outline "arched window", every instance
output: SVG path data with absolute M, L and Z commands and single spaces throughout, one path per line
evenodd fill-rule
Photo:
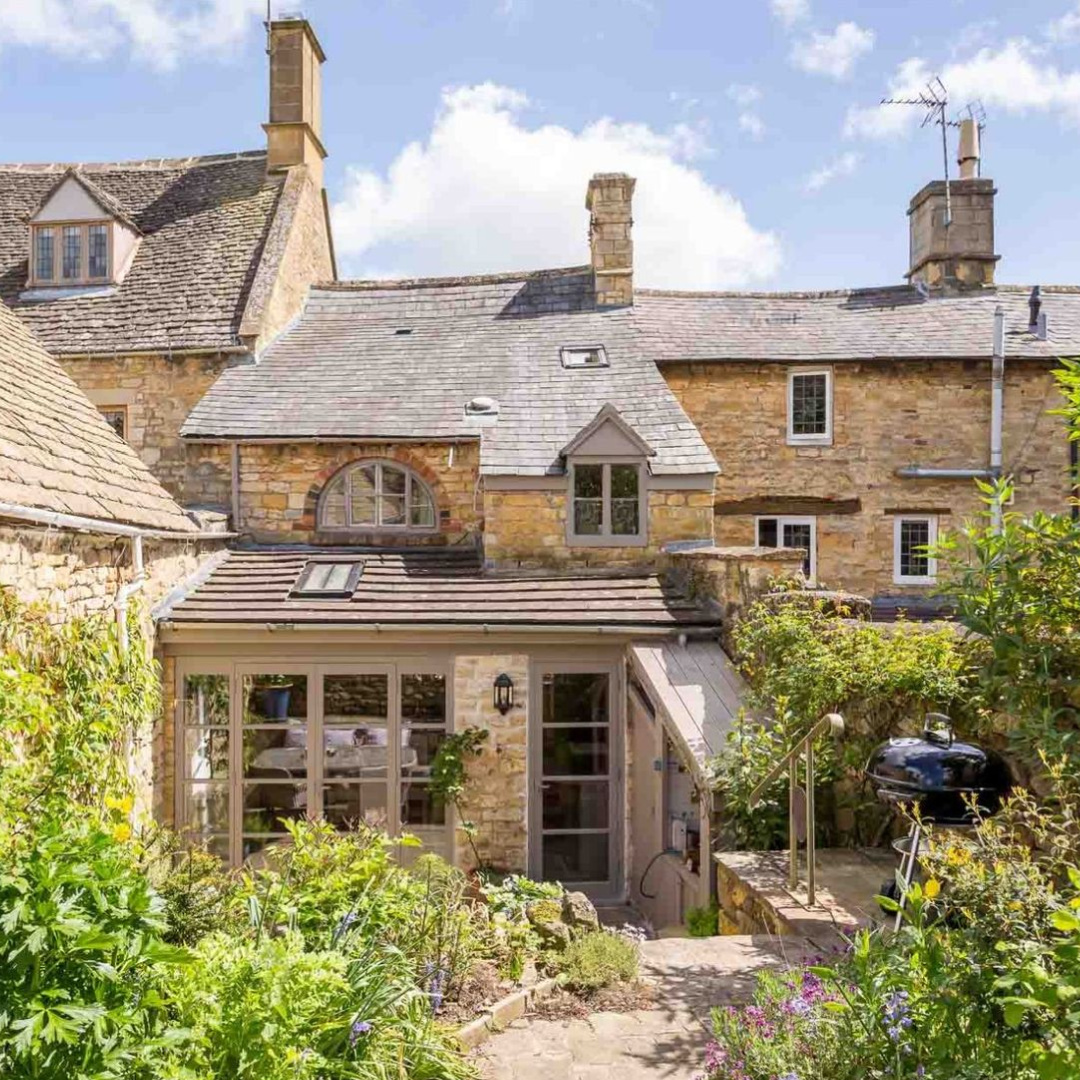
M 433 496 L 427 486 L 409 469 L 391 462 L 370 461 L 356 463 L 339 471 L 323 491 L 319 509 L 319 527 L 325 529 L 357 530 L 374 529 L 434 529 L 436 522 Z

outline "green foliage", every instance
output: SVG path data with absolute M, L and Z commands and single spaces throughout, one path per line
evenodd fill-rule
M 465 834 L 472 849 L 477 866 L 482 866 L 482 860 L 475 844 L 475 826 L 466 816 L 463 806 L 463 798 L 467 785 L 469 760 L 478 756 L 490 734 L 486 729 L 471 727 L 445 735 L 431 763 L 429 787 L 432 793 L 454 807 L 457 812 L 459 826 Z
M 481 891 L 492 911 L 513 920 L 524 921 L 527 906 L 534 901 L 549 899 L 560 900 L 566 890 L 558 883 L 534 881 L 523 875 L 510 874 L 497 879 L 488 880 L 482 887 Z
M 472 1073 L 436 1027 L 428 997 L 412 983 L 409 960 L 397 950 L 381 948 L 350 956 L 339 950 L 310 950 L 298 934 L 288 933 L 278 938 L 237 939 L 225 934 L 211 934 L 197 947 L 197 978 L 177 978 L 171 987 L 172 1003 L 180 1022 L 192 1032 L 188 1044 L 156 1054 L 153 1076 L 166 1080 L 202 1080 L 207 1077 L 234 1080 L 379 1080 L 408 1077 L 412 1080 L 456 1080 Z
M 989 707 L 1007 717 L 1013 749 L 1029 766 L 1037 765 L 1040 752 L 1053 758 L 1080 750 L 1080 633 L 1080 523 L 1069 514 L 1049 514 L 1038 511 L 1026 516 L 1005 508 L 999 528 L 994 524 L 994 504 L 1009 502 L 1012 486 L 1004 480 L 992 485 L 979 482 L 986 511 L 942 539 L 934 552 L 944 568 L 943 590 L 955 601 L 957 618 L 970 632 L 979 688 Z
M 43 820 L 20 844 L 0 876 L 0 1076 L 57 1080 L 145 1075 L 139 1062 L 152 1049 L 183 1037 L 169 1021 L 162 980 L 172 966 L 187 963 L 189 954 L 162 941 L 166 925 L 162 904 L 139 869 L 129 845 L 117 841 L 108 827 L 71 816 Z
M 711 905 L 690 908 L 686 913 L 685 920 L 688 936 L 701 938 L 714 936 L 718 934 L 719 905 L 714 901 Z
M 563 953 L 562 966 L 562 978 L 568 986 L 575 990 L 587 993 L 621 982 L 627 982 L 637 978 L 639 963 L 639 950 L 636 943 L 623 935 L 606 930 L 600 930 L 585 934 L 572 940 Z
M 841 712 L 847 727 L 840 743 L 821 742 L 817 762 L 818 801 L 828 806 L 837 780 L 844 781 L 856 808 L 854 842 L 869 843 L 881 819 L 880 809 L 863 786 L 861 771 L 870 747 L 888 735 L 920 723 L 926 711 L 950 712 L 956 718 L 973 722 L 966 654 L 953 631 L 900 623 L 889 626 L 843 619 L 821 602 L 754 604 L 735 628 L 734 641 L 740 667 L 749 684 L 748 715 L 740 715 L 713 767 L 725 824 L 731 839 L 739 847 L 775 848 L 787 842 L 787 781 L 781 777 L 751 812 L 746 798 L 783 753 L 826 713 Z M 818 829 L 827 830 L 826 815 L 819 815 Z

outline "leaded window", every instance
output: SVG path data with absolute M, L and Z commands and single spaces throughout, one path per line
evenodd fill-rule
M 434 530 L 436 522 L 434 498 L 425 483 L 409 469 L 389 462 L 372 461 L 356 463 L 339 472 L 326 487 L 320 503 L 319 524 L 322 529 L 353 530 L 384 529 L 407 530 Z
M 82 229 L 78 226 L 64 226 L 62 230 L 62 277 L 66 280 L 79 280 L 82 275 Z
M 894 526 L 894 582 L 898 584 L 930 584 L 936 580 L 937 568 L 931 549 L 937 540 L 937 518 L 932 515 L 904 515 L 897 517 Z
M 55 274 L 55 233 L 52 227 L 40 227 L 35 230 L 35 260 L 34 275 L 39 281 L 52 281 Z
M 793 442 L 830 442 L 832 433 L 831 372 L 823 371 L 790 372 L 788 384 L 788 439 Z
M 773 548 L 802 549 L 805 554 L 802 570 L 808 582 L 816 581 L 816 517 L 758 517 L 756 524 L 758 546 Z
M 88 229 L 88 277 L 92 279 L 99 279 L 108 277 L 108 236 L 107 225 L 90 225 Z
M 599 462 L 574 462 L 571 467 L 570 543 L 617 545 L 628 542 L 642 542 L 644 535 L 642 516 L 642 481 L 641 468 L 638 464 Z

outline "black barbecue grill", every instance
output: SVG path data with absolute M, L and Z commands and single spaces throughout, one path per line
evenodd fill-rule
M 996 813 L 1012 786 L 1011 772 L 1005 760 L 994 751 L 955 738 L 950 718 L 941 714 L 927 714 L 922 737 L 893 738 L 877 747 L 867 763 L 866 774 L 881 801 L 900 810 L 918 808 L 918 818 L 912 821 L 908 835 L 894 842 L 894 847 L 901 855 L 900 876 L 904 884 L 901 891 L 895 882 L 886 883 L 883 894 L 902 901 L 902 895 L 911 884 L 918 856 L 926 850 L 922 822 L 951 827 L 970 827 L 978 817 Z M 896 922 L 898 928 L 901 917 L 898 913 Z

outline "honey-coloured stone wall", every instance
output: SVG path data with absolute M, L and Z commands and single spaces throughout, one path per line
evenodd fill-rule
M 731 512 L 764 499 L 776 500 L 767 513 L 806 516 L 808 500 L 858 501 L 856 512 L 821 512 L 817 514 L 818 583 L 869 595 L 926 594 L 932 587 L 893 584 L 894 519 L 898 512 L 936 513 L 942 530 L 954 528 L 984 508 L 972 479 L 905 479 L 896 470 L 909 465 L 955 468 L 986 468 L 989 460 L 990 358 L 983 360 L 848 362 L 833 364 L 833 440 L 831 446 L 788 446 L 786 441 L 788 364 L 773 363 L 674 364 L 662 367 L 667 381 L 714 454 L 722 471 L 716 482 L 716 544 L 723 546 L 752 546 L 755 542 L 755 511 Z M 1003 442 L 1005 471 L 1015 477 L 1015 510 L 1064 511 L 1069 499 L 1068 442 L 1063 419 L 1049 414 L 1060 402 L 1048 363 L 1006 359 Z

